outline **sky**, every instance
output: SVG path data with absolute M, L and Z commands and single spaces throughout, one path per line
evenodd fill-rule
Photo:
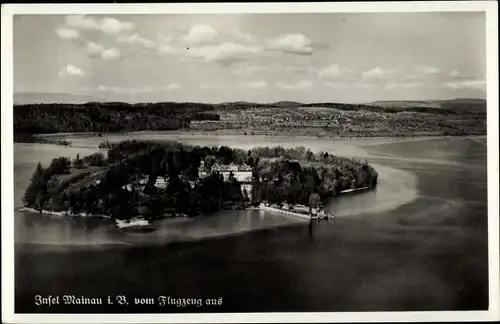
M 84 15 L 14 15 L 14 93 L 49 93 L 86 94 L 99 99 L 132 102 L 185 101 L 214 103 L 232 101 L 272 102 L 279 101 L 364 103 L 381 100 L 425 100 L 470 97 L 485 98 L 486 60 L 485 12 L 425 12 L 421 13 L 332 13 L 268 14 Z

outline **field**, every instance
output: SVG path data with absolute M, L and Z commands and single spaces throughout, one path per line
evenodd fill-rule
M 220 116 L 220 121 L 192 121 L 188 130 L 213 131 L 220 133 L 229 132 L 270 135 L 274 134 L 313 135 L 318 136 L 351 137 L 400 136 L 473 135 L 484 135 L 486 131 L 486 113 L 476 112 L 443 113 L 439 108 L 431 109 L 432 112 L 420 112 L 409 109 L 402 109 L 396 112 L 387 112 L 382 109 L 378 111 L 360 110 L 344 110 L 335 108 L 316 106 L 302 107 L 282 107 L 278 108 L 262 107 L 235 110 L 227 109 L 220 109 L 215 112 Z

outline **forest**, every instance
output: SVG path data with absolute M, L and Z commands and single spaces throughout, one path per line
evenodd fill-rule
M 243 208 L 248 205 L 259 205 L 262 201 L 309 205 L 314 197 L 320 197 L 322 202 L 346 189 L 373 187 L 377 185 L 378 174 L 368 163 L 340 157 L 324 152 L 314 153 L 302 147 L 287 149 L 280 147 L 258 147 L 247 151 L 225 147 L 205 147 L 185 145 L 175 141 L 137 141 L 133 140 L 116 143 L 104 143 L 100 146 L 108 148 L 107 158 L 100 152 L 87 157 L 71 161 L 65 157 L 54 159 L 47 169 L 38 164 L 23 198 L 24 205 L 40 210 L 69 211 L 73 213 L 86 213 L 96 215 L 107 215 L 115 219 L 128 219 L 140 215 L 148 219 L 154 219 L 170 215 L 184 214 L 190 216 L 206 214 L 227 208 Z M 217 171 L 204 178 L 200 178 L 198 172 L 202 160 L 208 169 L 215 164 L 247 164 L 253 168 L 252 192 L 242 192 L 240 184 L 232 174 L 227 182 Z M 154 185 L 158 177 L 163 177 L 169 184 L 164 188 L 158 188 Z M 137 185 L 140 178 L 148 179 L 143 188 Z M 130 190 L 125 186 L 133 183 Z
M 217 120 L 217 114 L 199 114 L 212 108 L 210 105 L 190 103 L 142 103 L 138 104 L 118 103 L 109 103 L 63 104 L 31 104 L 14 106 L 14 132 L 33 134 L 67 132 L 125 132 L 147 130 L 175 130 L 189 127 L 190 119 L 202 120 L 206 118 Z
M 48 139 L 34 134 L 24 133 L 14 133 L 14 142 L 17 143 L 32 143 L 49 144 L 53 144 L 58 145 L 67 146 L 71 145 L 71 143 L 65 139 L 57 140 Z

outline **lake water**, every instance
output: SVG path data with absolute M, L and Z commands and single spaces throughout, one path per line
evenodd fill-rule
M 15 312 L 148 312 L 248 312 L 457 310 L 488 309 L 487 212 L 486 138 L 461 138 L 336 140 L 322 138 L 245 136 L 205 136 L 163 132 L 143 132 L 101 137 L 70 136 L 73 147 L 33 144 L 15 144 L 15 207 L 21 206 L 22 196 L 38 160 L 46 165 L 53 157 L 85 155 L 95 152 L 101 140 L 118 141 L 125 138 L 172 139 L 199 145 L 224 145 L 246 149 L 257 146 L 305 146 L 314 151 L 325 151 L 338 155 L 368 160 L 379 172 L 379 185 L 375 190 L 333 199 L 326 208 L 339 216 L 330 221 L 310 222 L 261 211 L 228 211 L 192 219 L 167 219 L 155 223 L 155 230 L 149 234 L 120 230 L 109 220 L 61 217 L 15 212 Z M 34 295 L 61 295 L 65 294 L 90 297 L 127 296 L 130 305 L 73 305 L 35 306 Z M 160 307 L 153 305 L 134 305 L 133 297 L 155 297 L 162 296 L 192 298 L 224 298 L 221 306 Z

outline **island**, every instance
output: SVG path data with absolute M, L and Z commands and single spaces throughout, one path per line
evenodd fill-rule
M 267 208 L 284 208 L 313 216 L 318 214 L 327 200 L 344 193 L 376 188 L 378 177 L 376 170 L 365 161 L 340 157 L 327 152 L 314 152 L 303 147 L 288 148 L 278 147 L 257 147 L 247 151 L 228 147 L 206 147 L 186 145 L 176 141 L 128 140 L 115 143 L 103 142 L 99 146 L 108 150 L 106 154 L 99 152 L 82 158 L 78 156 L 72 161 L 67 157 L 55 158 L 46 169 L 39 162 L 23 198 L 24 207 L 41 212 L 58 213 L 70 215 L 90 215 L 110 218 L 124 225 L 132 220 L 151 221 L 166 217 L 184 216 L 189 217 L 208 214 L 224 209 Z

